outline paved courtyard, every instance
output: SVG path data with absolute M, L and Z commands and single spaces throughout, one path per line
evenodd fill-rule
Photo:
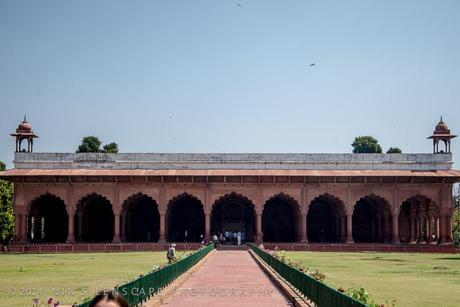
M 216 306 L 220 307 L 227 306 L 292 306 L 290 302 L 286 299 L 259 267 L 247 251 L 217 251 L 211 254 L 202 267 L 200 268 L 190 277 L 165 301 L 163 305 L 192 307 L 193 306 Z

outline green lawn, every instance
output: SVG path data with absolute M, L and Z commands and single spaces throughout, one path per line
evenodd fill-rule
M 340 287 L 347 288 L 353 285 L 363 285 L 377 302 L 384 303 L 386 299 L 391 300 L 396 299 L 396 306 L 406 307 L 451 306 L 460 306 L 460 256 L 449 254 L 414 254 L 392 253 L 330 253 L 308 252 L 288 252 L 287 255 L 293 260 L 298 261 L 311 268 L 317 268 L 326 274 L 326 283 L 336 288 Z
M 110 289 L 139 275 L 147 273 L 155 265 L 167 262 L 165 252 L 138 252 L 134 253 L 79 253 L 57 254 L 0 254 L 0 306 L 32 307 L 32 297 L 39 297 L 42 301 L 50 297 L 57 298 L 63 304 L 71 305 L 75 302 L 80 302 L 85 297 L 92 297 L 97 290 Z M 60 293 L 55 295 L 56 291 Z

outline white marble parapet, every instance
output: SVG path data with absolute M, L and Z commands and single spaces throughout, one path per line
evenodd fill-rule
M 252 169 L 263 170 L 267 169 L 294 170 L 411 170 L 416 171 L 451 170 L 453 162 L 451 154 L 371 154 L 299 153 L 120 153 L 116 154 L 96 153 L 33 153 L 17 152 L 15 156 L 14 164 L 16 169 L 160 169 L 204 169 Z

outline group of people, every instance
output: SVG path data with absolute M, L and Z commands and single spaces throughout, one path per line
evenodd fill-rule
M 242 230 L 236 230 L 232 231 L 223 231 L 225 232 L 220 231 L 216 234 L 214 234 L 212 238 L 215 245 L 217 246 L 227 244 L 239 245 L 243 244 L 246 240 L 246 235 L 244 231 Z

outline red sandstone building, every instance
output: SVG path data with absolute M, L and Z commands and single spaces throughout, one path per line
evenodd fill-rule
M 16 220 L 15 243 L 136 242 L 197 241 L 219 231 L 244 230 L 249 241 L 267 242 L 342 243 L 393 243 L 432 244 L 452 242 L 452 185 L 460 180 L 460 171 L 453 170 L 449 143 L 454 136 L 441 119 L 432 135 L 434 154 L 266 154 L 134 153 L 109 154 L 99 153 L 34 153 L 32 144 L 36 136 L 25 118 L 16 131 L 16 150 L 13 169 L 0 173 L 0 179 L 13 180 L 15 187 L 14 211 Z M 23 141 L 27 141 L 27 150 L 22 150 Z M 444 150 L 438 145 L 444 141 Z

